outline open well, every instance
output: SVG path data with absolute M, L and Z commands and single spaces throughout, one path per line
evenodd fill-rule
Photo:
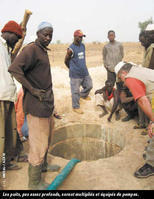
M 67 126 L 55 130 L 50 149 L 50 153 L 55 156 L 58 156 L 69 160 L 73 158 L 75 158 L 81 160 L 90 161 L 94 160 L 101 159 L 113 156 L 118 153 L 124 148 L 125 144 L 125 139 L 124 134 L 119 132 L 118 130 L 109 128 L 106 128 L 101 125 L 97 124 L 77 124 L 73 125 Z

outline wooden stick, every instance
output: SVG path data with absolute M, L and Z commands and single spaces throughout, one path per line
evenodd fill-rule
M 21 26 L 23 31 L 23 36 L 16 44 L 14 49 L 12 53 L 12 62 L 14 58 L 15 58 L 19 51 L 23 43 L 24 39 L 26 35 L 26 27 L 31 14 L 33 13 L 29 10 L 25 10 L 25 11 L 22 23 L 21 22 Z

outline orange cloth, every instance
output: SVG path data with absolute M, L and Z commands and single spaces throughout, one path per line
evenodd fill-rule
M 106 94 L 109 101 L 114 97 L 114 93 L 115 89 L 114 87 L 110 95 L 109 94 L 107 90 L 106 89 Z
M 15 104 L 16 117 L 17 125 L 17 130 L 19 134 L 20 137 L 24 136 L 23 135 L 21 131 L 21 129 L 24 123 L 24 119 L 25 115 L 24 117 L 23 106 L 23 98 L 24 92 L 23 94 L 23 89 L 21 88 L 18 93 L 17 98 L 17 102 Z

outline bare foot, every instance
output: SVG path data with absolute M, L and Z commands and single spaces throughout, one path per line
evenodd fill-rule
M 114 119 L 119 120 L 120 120 L 120 115 L 118 111 L 116 114 L 116 118 Z
M 101 118 L 108 114 L 109 113 L 105 112 L 101 114 L 98 116 Z

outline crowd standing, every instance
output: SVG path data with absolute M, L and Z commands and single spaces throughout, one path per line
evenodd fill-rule
M 51 23 L 45 21 L 40 23 L 36 31 L 37 39 L 25 46 L 19 54 L 15 57 L 11 64 L 11 54 L 15 45 L 23 35 L 20 25 L 14 21 L 10 21 L 1 29 L 2 34 L 0 37 L 0 77 L 1 81 L 0 88 L 0 135 L 1 151 L 0 156 L 5 153 L 6 160 L 5 163 L 6 170 L 17 170 L 22 168 L 11 162 L 16 159 L 27 162 L 27 155 L 22 158 L 21 154 L 23 150 L 23 141 L 29 141 L 28 168 L 28 188 L 35 190 L 45 190 L 49 185 L 42 180 L 42 172 L 52 171 L 58 171 L 61 167 L 58 165 L 48 164 L 47 159 L 47 155 L 54 128 L 54 117 L 61 118 L 55 110 L 51 68 L 48 55 L 49 50 L 48 46 L 52 39 L 53 33 L 53 27 Z M 133 174 L 138 178 L 142 178 L 154 175 L 154 114 L 152 111 L 152 99 L 154 92 L 154 23 L 147 26 L 146 30 L 140 33 L 139 40 L 145 49 L 145 53 L 142 66 L 127 62 L 122 61 L 124 56 L 123 47 L 121 43 L 115 40 L 115 31 L 112 30 L 108 31 L 108 35 L 109 43 L 104 46 L 102 53 L 103 60 L 107 73 L 107 79 L 104 86 L 100 89 L 95 91 L 96 106 L 100 106 L 103 112 L 99 117 L 103 117 L 110 112 L 108 119 L 110 123 L 113 114 L 116 114 L 116 120 L 120 119 L 119 111 L 123 108 L 128 115 L 121 121 L 126 122 L 138 116 L 138 125 L 134 128 L 146 128 L 150 138 L 144 154 L 145 164 Z M 72 44 L 68 47 L 64 61 L 69 71 L 70 83 L 72 99 L 72 110 L 77 114 L 85 114 L 79 105 L 82 100 L 91 100 L 89 95 L 93 86 L 92 79 L 89 73 L 86 63 L 86 50 L 82 39 L 87 36 L 79 29 L 74 32 L 74 39 Z M 16 88 L 13 77 L 23 86 L 17 97 Z M 26 124 L 26 135 L 23 131 Z M 4 169 L 1 161 L 1 171 Z M 116 83 L 116 89 L 114 86 Z

